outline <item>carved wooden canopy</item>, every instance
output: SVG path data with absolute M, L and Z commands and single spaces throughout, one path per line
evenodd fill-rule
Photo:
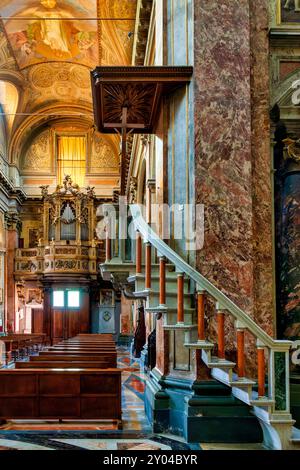
M 110 67 L 107 66 L 103 67 L 98 67 L 91 72 L 94 112 L 95 122 L 99 131 L 103 133 L 121 133 L 125 126 L 127 132 L 150 134 L 154 132 L 160 104 L 162 96 L 166 95 L 173 91 L 177 88 L 190 82 L 193 71 L 193 68 L 188 66 L 138 66 Z M 124 108 L 126 111 L 124 115 Z

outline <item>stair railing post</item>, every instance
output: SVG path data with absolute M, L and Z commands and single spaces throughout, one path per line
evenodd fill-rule
M 218 342 L 218 357 L 221 359 L 225 359 L 225 314 L 223 310 L 217 310 L 217 322 Z
M 110 222 L 108 222 L 106 226 L 106 262 L 112 261 L 111 260 L 111 235 Z
M 159 302 L 160 306 L 165 306 L 166 304 L 166 258 L 162 256 L 160 257 L 159 266 L 159 276 L 160 280 L 159 281 L 160 285 L 159 296 Z
M 198 341 L 204 341 L 205 339 L 205 291 L 198 291 L 197 294 L 197 307 L 198 327 Z
M 178 273 L 177 278 L 177 323 L 182 324 L 184 323 L 184 273 Z
M 136 274 L 141 274 L 142 272 L 142 240 L 141 235 L 139 231 L 137 231 L 136 242 Z
M 237 374 L 239 378 L 244 378 L 245 376 L 245 329 L 241 328 L 238 328 L 237 331 Z
M 258 346 L 257 349 L 257 353 L 258 373 L 258 397 L 260 398 L 265 396 L 265 350 L 264 346 Z
M 151 289 L 151 269 L 152 265 L 151 254 L 151 243 L 147 242 L 145 246 L 145 288 L 147 289 Z

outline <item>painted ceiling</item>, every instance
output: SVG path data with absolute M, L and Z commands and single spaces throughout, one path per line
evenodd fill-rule
M 128 37 L 128 33 L 134 30 L 137 0 L 0 0 L 0 12 L 7 37 L 20 70 L 35 64 L 52 61 L 65 61 L 81 64 L 92 68 L 98 65 L 123 65 L 131 63 L 132 37 Z
M 33 139 L 38 127 L 46 126 L 64 117 L 68 120 L 67 126 L 72 130 L 80 124 L 81 115 L 84 125 L 91 126 L 93 122 L 91 89 L 90 88 L 90 71 L 98 65 L 130 65 L 132 60 L 133 34 L 135 27 L 137 0 L 0 0 L 0 80 L 11 82 L 16 86 L 19 92 L 18 109 L 8 109 L 8 103 L 4 96 L 8 97 L 9 87 L 2 85 L 0 92 L 0 108 L 6 115 L 6 122 L 11 130 L 9 153 L 11 159 L 21 154 L 23 146 L 29 140 Z M 75 126 L 71 123 L 73 115 L 77 115 Z M 118 146 L 117 138 L 108 144 Z M 114 150 L 117 156 L 119 150 Z

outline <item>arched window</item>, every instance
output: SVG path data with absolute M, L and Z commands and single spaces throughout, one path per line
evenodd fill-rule
M 62 184 L 65 176 L 70 175 L 74 183 L 79 185 L 79 187 L 85 187 L 86 163 L 86 136 L 80 135 L 74 136 L 66 135 L 62 135 L 57 137 L 57 172 L 58 184 Z

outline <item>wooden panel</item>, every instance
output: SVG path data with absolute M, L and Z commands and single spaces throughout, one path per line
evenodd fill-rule
M 51 373 L 40 376 L 39 387 L 39 393 L 44 395 L 48 394 L 63 395 L 77 395 L 80 391 L 80 383 L 78 375 L 71 376 L 73 375 L 68 375 L 66 376 L 59 373 L 55 374 L 56 373 Z
M 36 416 L 36 398 L 34 397 L 30 398 L 30 397 L 15 398 L 11 397 L 1 398 L 0 403 L 0 416 L 4 417 L 5 416 L 17 419 L 20 418 L 32 418 Z
M 44 311 L 41 309 L 32 309 L 32 333 L 43 333 L 44 331 Z
M 7 380 L 0 380 L 0 395 L 19 396 L 34 394 L 36 393 L 36 383 L 31 375 L 22 374 L 21 376 L 12 376 L 8 375 L 4 378 Z
M 57 340 L 59 339 L 63 339 L 64 337 L 64 311 L 62 310 L 54 309 L 56 310 L 52 310 L 52 338 Z
M 50 418 L 51 417 L 56 418 L 62 416 L 65 418 L 73 418 L 80 417 L 80 403 L 77 397 L 56 397 L 40 397 L 39 404 L 39 415 L 41 416 Z
M 91 419 L 95 416 L 100 416 L 104 419 L 120 418 L 119 408 L 118 405 L 118 401 L 116 397 L 113 397 L 109 399 L 104 397 L 100 400 L 96 397 L 88 397 L 90 398 L 82 397 L 81 400 L 81 416 L 87 419 Z

